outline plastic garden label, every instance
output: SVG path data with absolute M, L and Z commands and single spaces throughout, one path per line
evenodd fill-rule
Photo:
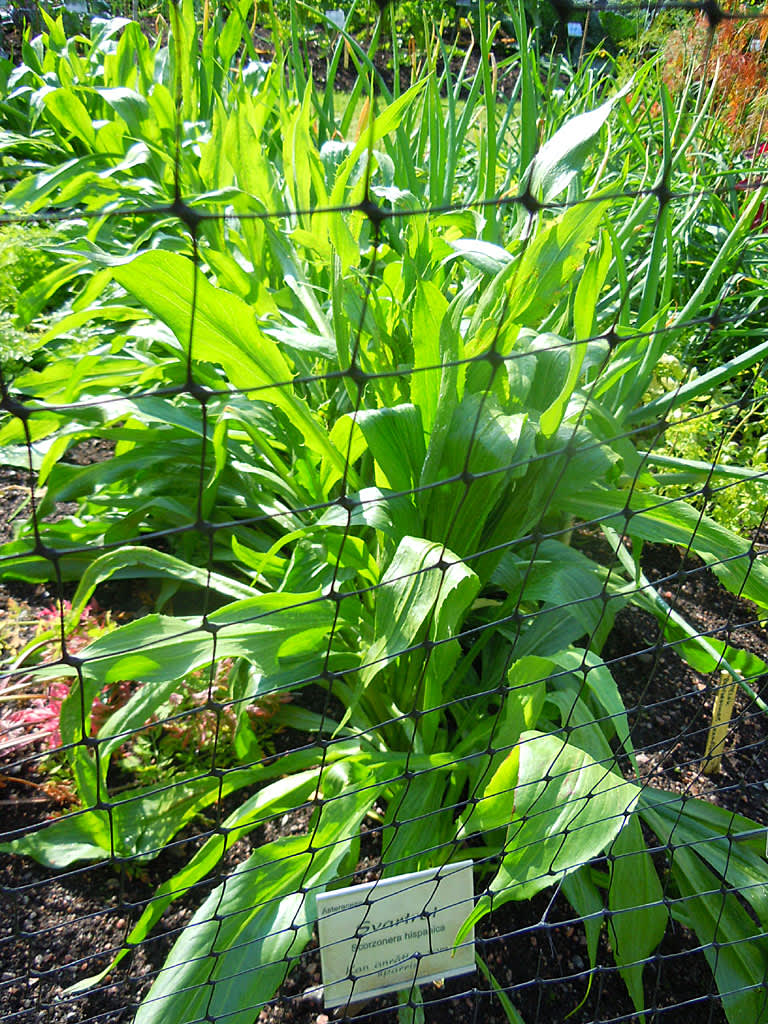
M 453 951 L 455 936 L 474 905 L 472 861 L 458 863 L 386 879 L 379 882 L 340 889 L 317 896 L 317 902 L 325 1005 L 329 1007 L 423 984 L 474 971 L 474 931 Z
M 325 11 L 325 15 L 328 20 L 333 23 L 336 28 L 340 31 L 344 29 L 346 21 L 346 16 L 344 11 L 339 9 L 331 9 Z
M 567 35 L 572 38 L 581 38 L 583 35 L 583 28 L 580 22 L 567 22 Z

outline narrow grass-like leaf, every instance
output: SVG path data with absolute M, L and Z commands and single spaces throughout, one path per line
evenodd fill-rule
M 77 623 L 84 608 L 98 585 L 111 578 L 176 579 L 204 588 L 209 587 L 231 598 L 246 599 L 254 596 L 252 588 L 233 579 L 195 567 L 174 556 L 145 547 L 135 546 L 126 546 L 98 557 L 84 572 L 73 597 L 68 619 L 71 626 Z
M 629 493 L 585 488 L 582 493 L 569 495 L 568 506 L 573 513 L 584 519 L 612 526 L 618 531 L 650 541 L 665 544 L 678 544 L 697 553 L 711 568 L 728 589 L 764 607 L 768 607 L 768 568 L 750 555 L 750 544 L 680 500 L 668 501 L 640 492 Z

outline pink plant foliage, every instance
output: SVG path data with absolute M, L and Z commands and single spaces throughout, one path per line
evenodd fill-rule
M 60 716 L 63 703 L 70 693 L 71 680 L 62 678 L 40 685 L 33 668 L 23 675 L 9 676 L 0 686 L 0 757 L 40 744 L 50 751 L 61 748 Z M 148 727 L 158 726 L 183 750 L 199 750 L 208 747 L 223 735 L 231 735 L 236 728 L 237 718 L 234 707 L 226 702 L 218 712 L 207 706 L 213 694 L 226 695 L 228 678 L 233 662 L 226 657 L 219 662 L 214 678 L 206 684 L 206 672 L 198 670 L 179 682 L 178 690 L 169 696 L 170 716 L 161 720 L 153 717 L 144 724 Z M 109 685 L 94 698 L 90 711 L 90 733 L 96 737 L 104 723 L 131 698 L 137 684 L 131 681 L 121 681 Z M 112 628 L 110 619 L 94 600 L 84 608 L 78 626 L 66 636 L 66 651 L 72 655 Z M 247 708 L 253 723 L 271 719 L 282 703 L 292 700 L 289 694 L 263 696 Z M 63 613 L 57 608 L 50 607 L 37 612 L 41 633 L 54 633 Z M 45 645 L 38 667 L 55 665 L 60 659 L 60 644 L 54 639 Z M 71 611 L 70 603 L 64 601 L 63 614 Z
M 18 703 L 22 706 L 5 710 L 6 701 L 0 706 L 0 756 L 42 742 L 50 751 L 61 747 L 62 741 L 59 726 L 62 703 L 70 693 L 70 682 L 64 679 L 52 681 L 40 689 L 33 670 L 23 676 L 9 677 L 4 686 L 0 683 L 0 698 L 5 688 L 10 699 L 18 692 Z M 90 601 L 84 609 L 78 627 L 67 639 L 67 649 L 70 654 L 77 653 L 109 628 L 108 621 L 96 601 Z M 42 631 L 50 631 L 61 618 L 61 611 L 56 606 L 40 609 L 37 615 Z M 102 709 L 103 701 L 97 696 L 93 706 L 93 710 Z M 71 602 L 63 601 L 63 610 L 65 614 L 71 611 Z M 43 658 L 42 664 L 53 664 L 58 658 Z M 53 651 L 58 655 L 58 648 L 52 643 Z M 102 711 L 101 722 L 106 717 Z M 20 684 L 24 685 L 19 693 Z
M 46 740 L 49 749 L 55 749 L 61 746 L 61 737 L 59 729 L 59 722 L 62 701 L 69 695 L 69 685 L 64 682 L 54 682 L 47 689 L 47 693 L 30 699 L 24 708 L 8 713 L 4 720 L 4 730 L 13 735 L 7 735 L 0 745 L 0 750 L 27 746 L 39 740 Z

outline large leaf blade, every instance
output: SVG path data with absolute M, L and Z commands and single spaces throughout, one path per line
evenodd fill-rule
M 547 204 L 564 190 L 582 169 L 600 131 L 606 122 L 616 102 L 628 93 L 634 83 L 630 80 L 625 86 L 597 108 L 575 116 L 566 121 L 561 127 L 540 149 L 523 175 L 522 190 L 526 190 L 534 197 Z
M 507 802 L 510 821 L 502 864 L 486 895 L 482 896 L 473 912 L 463 924 L 456 942 L 461 940 L 475 922 L 505 902 L 527 899 L 566 876 L 604 851 L 617 836 L 637 802 L 640 789 L 625 780 L 610 767 L 594 761 L 583 751 L 555 735 L 527 730 L 509 757 L 519 759 L 513 803 L 512 793 L 499 791 L 493 797 Z
M 222 367 L 235 387 L 248 389 L 261 399 L 272 403 L 290 417 L 302 432 L 312 450 L 329 458 L 344 470 L 344 456 L 331 445 L 323 425 L 291 388 L 292 370 L 277 345 L 258 327 L 252 307 L 237 296 L 210 284 L 190 260 L 173 252 L 152 251 L 141 254 L 130 263 L 113 269 L 114 278 L 149 311 L 169 327 L 193 358 L 212 362 Z
M 286 974 L 292 955 L 299 953 L 311 936 L 311 924 L 316 918 L 315 897 L 334 878 L 360 823 L 377 796 L 377 787 L 364 785 L 370 780 L 367 767 L 354 763 L 335 765 L 326 772 L 322 790 L 324 801 L 316 829 L 311 835 L 279 839 L 257 850 L 208 896 L 174 946 L 162 970 L 136 1016 L 135 1024 L 159 1024 L 168 1020 L 195 1020 L 208 1015 L 225 1016 L 236 1024 L 252 1024 L 255 1011 L 271 998 Z

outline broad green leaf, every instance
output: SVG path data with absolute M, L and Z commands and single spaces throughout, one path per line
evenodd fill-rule
M 258 849 L 216 888 L 195 913 L 176 942 L 136 1015 L 134 1024 L 167 1024 L 168 1020 L 185 1021 L 202 1020 L 207 1013 L 225 1014 L 233 1024 L 252 1024 L 254 1009 L 269 1000 L 286 975 L 291 956 L 298 954 L 309 939 L 307 901 L 300 889 L 317 881 L 317 874 L 312 871 L 312 855 L 306 851 L 311 839 L 303 836 L 279 839 Z M 235 956 L 226 955 L 229 948 Z
M 391 660 L 406 652 L 418 638 L 439 595 L 443 576 L 441 565 L 461 561 L 439 544 L 415 537 L 403 537 L 375 592 L 375 640 L 362 657 L 361 686 L 366 688 Z
M 453 414 L 443 442 L 440 467 L 433 464 L 430 473 L 426 461 L 420 484 L 443 482 L 430 492 L 426 530 L 429 536 L 442 539 L 461 555 L 477 552 L 479 539 L 487 520 L 493 521 L 495 507 L 501 500 L 509 483 L 526 473 L 528 460 L 534 452 L 535 433 L 525 413 L 506 415 L 491 397 L 467 394 L 462 402 L 453 404 Z M 461 476 L 466 472 L 473 474 L 468 485 Z
M 573 178 L 583 169 L 598 134 L 608 119 L 614 105 L 629 92 L 633 85 L 631 80 L 608 100 L 594 110 L 572 117 L 542 146 L 525 172 L 521 184 L 521 191 L 527 191 L 534 197 L 544 203 L 550 202 L 569 185 Z
M 150 90 L 155 78 L 154 55 L 148 39 L 143 33 L 139 24 L 126 19 L 117 46 L 116 52 L 104 55 L 104 80 L 107 87 L 111 88 L 138 87 L 139 95 L 143 96 Z M 99 49 L 91 36 L 95 51 Z
M 441 330 L 443 321 L 448 312 L 448 302 L 440 290 L 433 282 L 418 280 L 416 288 L 411 328 L 413 351 L 413 370 L 410 380 L 411 400 L 420 409 L 423 430 L 429 433 L 435 421 L 442 375 L 441 368 Z M 416 451 L 425 451 L 423 435 Z M 423 462 L 422 454 L 419 471 Z
M 646 1006 L 642 981 L 643 961 L 650 957 L 665 934 L 669 913 L 664 901 L 664 892 L 650 856 L 645 846 L 638 818 L 633 816 L 618 835 L 609 852 L 610 875 L 609 879 L 608 902 L 611 913 L 608 919 L 609 936 L 616 961 L 636 1009 L 641 1012 Z
M 768 866 L 765 859 L 766 832 L 763 825 L 709 802 L 689 797 L 685 800 L 645 785 L 638 808 L 644 820 L 653 830 L 665 846 L 688 846 L 749 903 L 764 929 L 768 928 Z
M 506 756 L 501 764 L 496 770 L 483 791 L 481 797 L 464 823 L 465 831 L 488 831 L 499 828 L 508 828 L 515 814 L 515 790 L 519 775 L 519 745 L 515 745 L 514 749 Z
M 549 409 L 553 408 L 568 387 L 572 363 L 572 343 L 557 334 L 545 333 L 535 335 L 529 345 L 529 351 L 535 367 L 525 399 L 525 408 L 539 411 L 542 430 L 548 438 L 560 424 L 559 418 L 550 431 L 544 431 L 542 420 Z M 524 368 L 529 362 L 524 356 L 523 363 Z M 518 373 L 522 368 L 515 367 Z
M 149 105 L 146 98 L 135 90 L 124 86 L 116 87 L 95 87 L 93 91 L 105 101 L 126 124 L 132 135 L 140 136 L 144 122 L 149 114 Z
M 518 776 L 520 736 L 537 724 L 547 696 L 547 681 L 555 667 L 554 662 L 534 655 L 515 660 L 507 672 L 508 691 L 505 695 L 499 720 L 492 724 L 492 742 L 499 752 L 495 757 L 484 759 L 483 778 L 488 779 L 480 800 L 470 806 L 469 812 L 462 816 L 461 834 L 509 826 L 514 812 L 514 791 Z M 491 740 L 489 736 L 481 731 L 473 749 L 480 749 Z
M 311 926 L 316 917 L 315 898 L 332 880 L 376 794 L 376 789 L 366 789 L 367 769 L 354 763 L 332 766 L 324 775 L 322 786 L 323 803 L 316 828 L 311 835 L 279 839 L 257 850 L 208 896 L 177 941 L 136 1017 L 136 1024 L 196 1019 L 207 1013 L 219 1016 L 225 1014 L 236 1024 L 252 1024 L 253 1008 L 271 999 L 287 971 L 291 957 L 299 953 L 311 936 Z
M 293 811 L 316 792 L 320 769 L 316 768 L 272 783 L 242 803 L 222 824 L 220 832 L 209 838 L 186 865 L 157 888 L 152 899 L 127 937 L 128 942 L 135 945 L 145 940 L 168 906 L 198 883 L 212 870 L 233 844 L 255 829 L 274 818 Z M 105 970 L 70 987 L 67 991 L 71 993 L 89 988 L 101 981 L 130 951 L 133 946 L 125 946 Z
M 96 319 L 105 319 L 111 323 L 130 322 L 143 319 L 143 314 L 135 308 L 116 305 L 99 305 L 61 317 L 42 335 L 41 342 L 46 343 L 80 327 L 84 324 Z
M 536 656 L 527 656 L 516 660 L 511 666 L 507 674 L 507 681 L 510 689 L 506 699 L 515 702 L 520 709 L 521 721 L 521 732 L 532 730 L 539 718 L 546 696 L 546 683 L 555 668 L 553 660 Z
M 494 243 L 472 238 L 449 239 L 450 246 L 455 250 L 456 254 L 477 269 L 489 274 L 497 274 L 513 262 L 514 258 L 506 249 Z
M 106 811 L 85 810 L 50 820 L 41 828 L 22 837 L 0 845 L 0 851 L 31 857 L 46 867 L 54 869 L 64 869 L 80 861 L 90 862 L 107 860 L 111 855 L 110 822 Z
M 34 283 L 22 293 L 17 302 L 17 314 L 20 325 L 25 326 L 31 323 L 63 285 L 67 284 L 87 272 L 87 263 L 83 260 L 68 262 L 61 266 L 55 268 Z
M 329 458 L 344 470 L 344 456 L 331 445 L 323 425 L 303 400 L 294 394 L 291 387 L 292 373 L 278 346 L 259 328 L 252 307 L 237 296 L 211 285 L 187 258 L 170 252 L 153 251 L 140 255 L 128 265 L 114 268 L 114 278 L 130 292 L 155 316 L 170 327 L 186 351 L 191 346 L 192 357 L 222 366 L 234 387 L 252 389 L 253 396 L 272 403 L 289 417 L 304 435 L 307 445 L 314 451 Z M 348 467 L 347 472 L 353 481 L 355 475 Z
M 454 808 L 446 805 L 445 795 L 447 780 L 445 773 L 429 772 L 416 774 L 407 784 L 393 785 L 388 804 L 388 811 L 382 832 L 382 877 L 389 877 L 423 869 L 434 865 L 436 851 L 449 847 L 455 835 Z M 407 755 L 403 754 L 402 768 L 405 769 Z
M 429 631 L 429 638 L 435 645 L 430 651 L 425 665 L 422 659 L 416 680 L 415 688 L 402 699 L 398 692 L 398 699 L 405 707 L 412 706 L 412 701 L 416 701 L 424 712 L 430 712 L 422 721 L 421 737 L 425 750 L 431 750 L 442 714 L 442 709 L 451 696 L 451 674 L 461 654 L 461 648 L 458 640 L 454 638 L 461 633 L 468 611 L 480 591 L 481 583 L 474 571 L 463 562 L 453 561 L 444 570 Z
M 586 209 L 580 205 L 572 207 L 553 221 L 545 223 L 525 249 L 513 269 L 509 302 L 509 316 L 524 326 L 537 327 L 572 287 L 577 271 L 597 233 L 600 222 L 608 206 L 607 201 L 590 203 Z
M 539 420 L 541 430 L 544 436 L 548 438 L 552 436 L 560 426 L 567 408 L 572 399 L 581 370 L 587 347 L 585 343 L 568 346 L 568 371 L 567 376 L 559 392 L 552 402 L 542 413 Z
M 553 735 L 528 730 L 521 736 L 518 752 L 519 764 L 512 819 L 507 835 L 501 867 L 489 887 L 491 895 L 482 896 L 475 909 L 463 924 L 456 941 L 460 941 L 474 923 L 505 902 L 527 899 L 566 876 L 605 850 L 615 838 L 637 802 L 639 789 L 610 768 L 595 762 L 582 750 Z
M 670 908 L 673 916 L 695 931 L 714 975 L 723 1008 L 730 1024 L 742 1024 L 747 1021 L 763 1024 L 768 1020 L 768 1003 L 764 983 L 768 954 L 768 946 L 763 927 L 757 926 L 741 904 L 735 891 L 723 888 L 721 879 L 708 868 L 693 849 L 677 846 L 672 859 L 672 873 L 680 892 L 681 900 Z
M 247 17 L 248 18 L 254 0 L 238 0 L 232 7 L 216 43 L 220 60 L 223 67 L 228 68 L 243 39 L 249 37 Z
M 328 201 L 322 165 L 312 134 L 311 119 L 313 112 L 313 89 L 309 87 L 305 90 L 301 104 L 296 107 L 283 127 L 282 137 L 283 165 L 287 184 L 291 192 L 294 206 L 301 211 L 307 211 L 315 207 L 327 207 Z M 315 221 L 311 226 L 316 230 Z
M 521 656 L 535 651 L 543 656 L 550 657 L 566 649 L 575 641 L 584 636 L 592 638 L 606 613 L 602 592 L 602 578 L 595 563 L 561 541 L 545 540 L 535 549 L 525 548 L 514 554 L 506 553 L 493 574 L 493 580 L 503 586 L 510 596 L 517 594 L 521 601 L 542 601 L 529 627 L 521 632 L 518 626 L 500 622 L 499 628 L 504 634 L 519 643 L 518 652 Z M 575 592 L 581 596 L 575 604 L 572 596 Z
M 210 668 L 215 659 L 243 657 L 266 673 L 277 672 L 284 649 L 290 646 L 291 657 L 299 661 L 321 647 L 334 619 L 331 602 L 318 600 L 316 595 L 270 594 L 230 604 L 209 614 L 207 629 L 200 619 L 151 615 L 127 624 L 97 639 L 82 652 L 83 662 L 82 682 L 78 678 L 62 705 L 60 721 L 61 733 L 65 743 L 79 744 L 88 727 L 89 709 L 103 684 L 127 680 L 153 684 L 180 679 L 195 669 Z M 87 756 L 79 745 L 73 751 Z M 83 706 L 88 710 L 83 721 Z M 297 668 L 297 682 L 302 677 Z
M 597 763 L 616 768 L 616 758 L 608 741 L 607 733 L 595 719 L 594 711 L 584 698 L 582 680 L 572 677 L 564 677 L 556 675 L 548 691 L 545 709 L 545 720 L 558 722 L 568 733 L 572 744 L 587 753 L 590 758 Z
M 177 102 L 180 101 L 180 112 L 183 119 L 189 121 L 196 121 L 198 116 L 197 99 L 199 80 L 195 58 L 197 51 L 197 31 L 194 4 L 193 0 L 172 0 L 168 7 L 171 27 L 169 51 L 172 59 L 172 74 Z
M 61 125 L 67 133 L 74 136 L 87 146 L 89 150 L 93 150 L 96 144 L 96 136 L 91 117 L 86 108 L 73 89 L 67 88 L 58 88 L 46 94 L 44 100 L 46 108 Z
M 339 452 L 343 453 L 346 465 L 353 466 L 362 456 L 366 452 L 367 443 L 365 437 L 351 413 L 338 417 L 331 430 L 329 436 L 331 443 Z M 344 476 L 344 467 L 340 467 L 337 462 L 327 459 L 323 459 L 320 471 L 321 492 L 324 497 L 332 493 L 334 487 Z
M 420 520 L 411 498 L 405 495 L 390 493 L 374 487 L 369 487 L 348 496 L 352 506 L 349 510 L 335 503 L 325 511 L 318 521 L 319 526 L 334 526 L 344 528 L 348 526 L 370 526 L 397 541 L 407 535 L 418 535 L 420 531 Z
M 110 818 L 112 841 L 116 855 L 139 860 L 152 859 L 160 854 L 174 836 L 201 811 L 232 793 L 261 779 L 265 772 L 261 765 L 248 768 L 232 768 L 219 777 L 200 770 L 196 775 L 175 777 L 171 786 L 166 783 L 159 786 L 144 787 L 120 793 L 120 799 L 112 802 Z
M 591 651 L 586 651 L 576 648 L 572 648 L 551 655 L 552 660 L 558 665 L 574 673 L 580 685 L 583 681 L 597 706 L 595 718 L 599 719 L 602 731 L 608 736 L 615 734 L 628 754 L 634 760 L 633 749 L 625 705 L 617 684 L 609 668 L 598 655 Z
M 419 483 L 423 488 L 440 481 L 440 469 L 447 450 L 449 435 L 458 403 L 463 396 L 463 382 L 459 375 L 457 362 L 463 354 L 463 346 L 461 330 L 461 320 L 465 305 L 461 294 L 454 299 L 449 308 L 449 315 L 441 320 L 440 347 L 442 368 L 436 416 L 429 433 L 426 456 Z M 427 505 L 432 503 L 433 495 L 426 489 L 415 499 L 423 516 Z
M 399 405 L 395 407 L 366 410 L 362 410 L 355 415 L 355 422 L 359 425 L 368 447 L 385 479 L 376 481 L 381 487 L 395 491 L 407 492 L 417 486 L 425 455 L 424 429 L 421 410 L 415 405 Z
M 598 249 L 591 253 L 577 286 L 574 298 L 573 317 L 575 338 L 581 342 L 587 342 L 595 332 L 597 305 L 610 268 L 612 253 L 609 236 L 604 231 Z M 588 347 L 586 346 L 579 359 L 580 368 Z

